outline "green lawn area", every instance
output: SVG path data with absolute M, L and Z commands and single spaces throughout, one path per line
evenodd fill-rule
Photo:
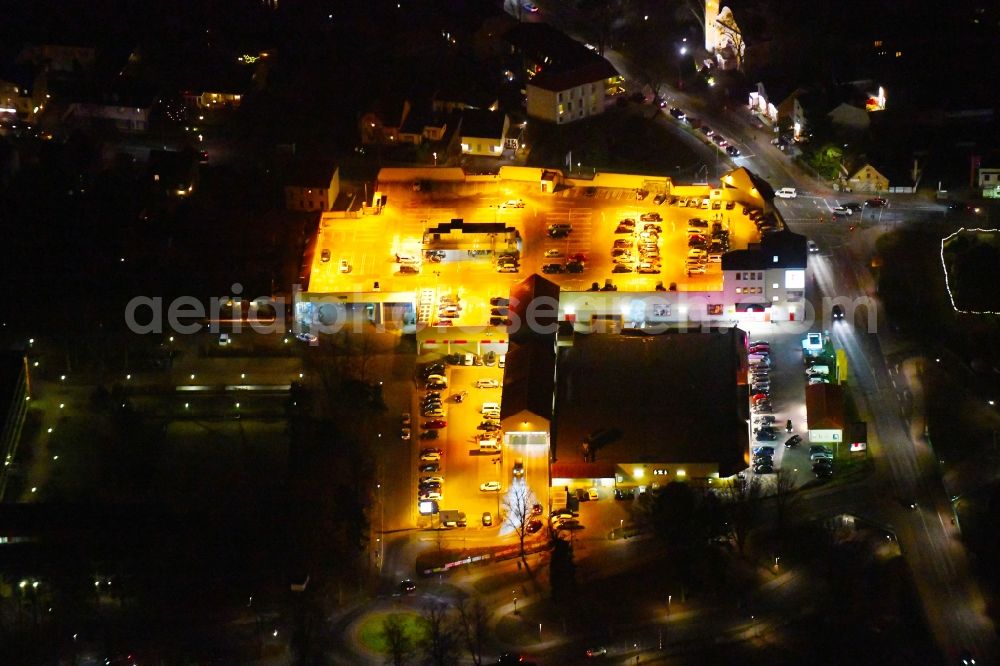
M 394 614 L 402 620 L 405 632 L 412 646 L 418 643 L 423 639 L 426 627 L 425 620 L 417 614 L 412 612 L 400 612 L 396 613 L 380 613 L 370 615 L 359 628 L 359 640 L 367 649 L 384 654 L 388 654 L 388 648 L 383 631 L 383 623 L 387 617 Z
M 1000 295 L 995 288 L 1000 280 L 1000 233 L 993 231 L 959 231 L 943 240 L 942 256 L 946 272 L 947 285 L 956 309 L 971 312 L 1000 312 Z
M 565 167 L 567 155 L 572 150 L 572 161 L 580 164 L 579 171 L 587 175 L 597 171 L 623 171 L 627 173 L 676 176 L 691 176 L 705 161 L 667 128 L 667 120 L 659 110 L 651 106 L 631 104 L 625 107 L 611 107 L 604 113 L 588 119 L 560 126 L 539 122 L 528 123 L 526 140 L 531 149 L 528 166 Z

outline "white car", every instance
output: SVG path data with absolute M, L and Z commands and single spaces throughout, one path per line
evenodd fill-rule
M 499 388 L 499 381 L 495 379 L 484 379 L 486 378 L 477 380 L 476 385 L 477 388 Z
M 339 265 L 339 273 L 350 273 L 352 269 L 351 265 L 349 263 L 346 259 L 341 259 Z
M 428 492 L 424 492 L 419 494 L 419 499 L 425 501 L 440 501 L 444 498 L 440 492 L 433 491 Z
M 441 460 L 441 454 L 434 452 L 429 452 L 421 455 L 419 460 L 426 462 L 436 462 Z
M 500 206 L 502 208 L 524 208 L 525 204 L 523 200 L 519 199 L 512 199 L 502 203 Z
M 687 254 L 688 259 L 702 260 L 707 257 L 707 252 L 704 250 L 696 248 L 689 249 L 688 256 Z
M 403 427 L 401 430 L 400 436 L 402 440 L 407 441 L 411 439 L 411 427 Z
M 480 492 L 495 492 L 500 490 L 501 486 L 499 481 L 488 481 L 480 485 Z
M 420 478 L 420 483 L 443 483 L 444 481 L 443 476 L 424 476 Z
M 819 248 L 815 241 L 811 240 L 807 240 L 807 248 L 809 253 L 819 253 Z
M 557 258 L 563 256 L 562 250 L 557 249 L 549 249 L 544 252 L 544 258 Z
M 797 193 L 796 188 L 792 187 L 785 187 L 781 188 L 775 192 L 775 196 L 780 197 L 778 198 L 792 199 L 797 197 Z

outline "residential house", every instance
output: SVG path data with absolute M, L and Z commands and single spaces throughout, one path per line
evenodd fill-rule
M 978 187 L 981 191 L 984 198 L 1000 198 L 1000 168 L 979 168 L 978 173 Z
M 327 161 L 301 161 L 292 164 L 284 186 L 286 209 L 294 211 L 330 211 L 340 192 L 340 181 L 339 166 Z
M 616 85 L 620 75 L 605 58 L 596 57 L 586 63 L 560 71 L 544 70 L 527 82 L 527 113 L 531 117 L 562 124 L 604 113 L 607 89 Z
M 520 23 L 504 33 L 502 37 L 510 47 L 510 70 L 513 80 L 524 80 L 527 110 L 529 116 L 557 123 L 564 123 L 603 113 L 608 89 L 617 87 L 623 78 L 608 61 L 589 50 L 582 44 L 544 23 Z
M 461 150 L 462 154 L 500 157 L 504 151 L 506 138 L 510 124 L 510 117 L 503 113 L 484 110 L 468 109 L 462 112 L 460 128 L 459 132 L 460 136 Z
M 177 69 L 174 75 L 174 80 L 186 108 L 192 113 L 201 114 L 207 111 L 234 109 L 240 107 L 246 94 L 255 89 L 263 89 L 274 53 L 258 46 L 249 46 L 242 50 L 238 47 L 224 47 L 215 43 L 207 43 L 196 39 L 179 49 Z
M 63 123 L 69 125 L 79 124 L 91 127 L 113 128 L 119 131 L 130 133 L 141 133 L 148 130 L 150 118 L 156 95 L 150 90 L 133 89 L 101 94 L 93 92 L 86 92 L 79 94 L 70 94 L 68 99 L 63 100 L 66 106 L 61 118 Z
M 795 122 L 799 122 L 800 132 L 805 128 L 805 115 L 798 97 L 806 91 L 796 87 L 783 80 L 776 78 L 770 78 L 765 80 L 758 81 L 754 90 L 749 93 L 748 103 L 750 110 L 767 123 L 776 127 L 780 121 L 787 119 L 790 128 L 794 130 Z
M 847 186 L 850 191 L 862 193 L 883 193 L 889 191 L 889 179 L 884 175 L 870 163 L 865 163 L 860 169 L 856 170 L 854 174 L 849 177 L 847 181 Z
M 866 110 L 852 104 L 842 102 L 827 113 L 833 126 L 836 128 L 853 132 L 858 133 L 866 131 L 869 127 L 871 122 L 868 114 Z
M 411 111 L 411 103 L 409 99 L 393 97 L 384 97 L 376 101 L 368 112 L 363 114 L 359 122 L 359 128 L 361 140 L 364 145 L 389 144 L 396 144 L 399 140 L 399 133 Z
M 461 116 L 460 112 L 414 111 L 409 114 L 397 133 L 397 141 L 402 144 L 420 145 L 426 142 L 437 143 L 444 142 L 459 124 Z
M 801 139 L 807 134 L 808 125 L 803 101 L 810 95 L 806 90 L 798 88 L 782 101 L 777 108 L 778 125 L 782 131 L 789 131 L 795 141 Z

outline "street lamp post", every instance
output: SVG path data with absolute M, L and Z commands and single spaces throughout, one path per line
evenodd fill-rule
M 517 608 L 517 602 L 516 591 L 512 591 L 512 594 L 516 594 L 513 597 L 513 607 L 514 605 L 513 614 L 517 615 L 516 614 L 518 613 Z

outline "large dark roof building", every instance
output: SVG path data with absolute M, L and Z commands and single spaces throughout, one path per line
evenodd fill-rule
M 552 430 L 555 458 L 564 463 L 576 461 L 614 462 L 619 465 L 619 483 L 631 476 L 638 486 L 658 481 L 662 486 L 675 479 L 726 477 L 746 468 L 748 439 L 746 422 L 739 417 L 746 397 L 739 380 L 740 352 L 746 339 L 742 331 L 734 328 L 722 333 L 677 333 L 643 336 L 611 335 L 578 335 L 572 347 L 560 348 L 555 417 Z M 635 475 L 635 467 L 644 470 Z

